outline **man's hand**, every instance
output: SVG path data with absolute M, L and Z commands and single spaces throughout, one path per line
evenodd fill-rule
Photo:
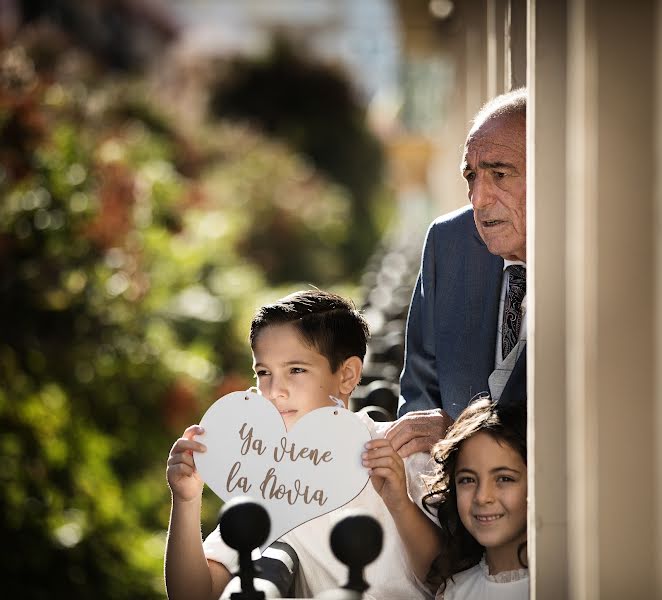
M 409 412 L 393 423 L 387 431 L 385 436 L 390 442 L 399 455 L 404 458 L 417 452 L 429 452 L 434 444 L 445 436 L 447 430 L 453 422 L 449 415 L 441 409 Z

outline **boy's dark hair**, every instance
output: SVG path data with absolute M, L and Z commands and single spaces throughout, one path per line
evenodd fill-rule
M 429 578 L 430 582 L 440 586 L 440 591 L 444 592 L 448 578 L 477 564 L 486 550 L 471 535 L 464 526 L 458 514 L 455 478 L 456 465 L 459 452 L 462 443 L 479 432 L 484 432 L 490 435 L 498 442 L 508 445 L 520 454 L 525 464 L 527 463 L 526 404 L 501 404 L 494 402 L 488 397 L 482 396 L 471 402 L 449 429 L 445 437 L 434 446 L 431 453 L 436 465 L 434 474 L 426 478 L 431 492 L 424 497 L 425 507 L 436 508 L 440 525 L 440 533 L 442 552 L 432 566 Z M 518 558 L 523 567 L 527 567 L 525 554 L 526 542 L 518 548 Z
M 272 325 L 291 324 L 297 329 L 303 341 L 327 358 L 332 372 L 336 372 L 342 363 L 351 356 L 357 356 L 363 361 L 366 351 L 369 329 L 366 321 L 356 308 L 352 302 L 336 294 L 315 289 L 310 289 L 293 293 L 271 304 L 265 305 L 257 311 L 251 322 L 249 338 L 252 349 L 261 330 Z

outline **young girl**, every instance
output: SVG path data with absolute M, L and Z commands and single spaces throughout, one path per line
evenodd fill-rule
M 436 560 L 432 570 L 433 578 L 440 583 L 436 600 L 528 599 L 529 579 L 526 556 L 527 515 L 526 413 L 524 407 L 501 406 L 484 397 L 468 406 L 448 431 L 446 437 L 435 445 L 432 454 L 437 464 L 434 476 L 430 478 L 431 492 L 425 499 L 428 506 L 437 508 L 440 524 L 443 550 Z

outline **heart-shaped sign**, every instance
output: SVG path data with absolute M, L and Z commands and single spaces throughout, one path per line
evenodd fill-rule
M 351 411 L 337 407 L 324 407 L 311 411 L 298 420 L 289 433 L 277 408 L 259 393 L 242 391 L 231 393 L 219 399 L 207 410 L 200 423 L 206 433 L 195 437 L 207 446 L 207 452 L 194 454 L 196 467 L 205 483 L 224 501 L 240 496 L 247 496 L 261 503 L 268 511 L 271 522 L 270 535 L 260 549 L 265 548 L 286 533 L 301 524 L 344 505 L 360 493 L 368 481 L 368 471 L 361 465 L 361 455 L 365 443 L 370 440 L 370 433 L 362 421 Z

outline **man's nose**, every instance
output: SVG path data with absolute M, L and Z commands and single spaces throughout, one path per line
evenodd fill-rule
M 477 173 L 470 189 L 470 200 L 473 207 L 479 209 L 484 208 L 494 203 L 494 191 L 492 182 L 489 179 L 485 173 Z

